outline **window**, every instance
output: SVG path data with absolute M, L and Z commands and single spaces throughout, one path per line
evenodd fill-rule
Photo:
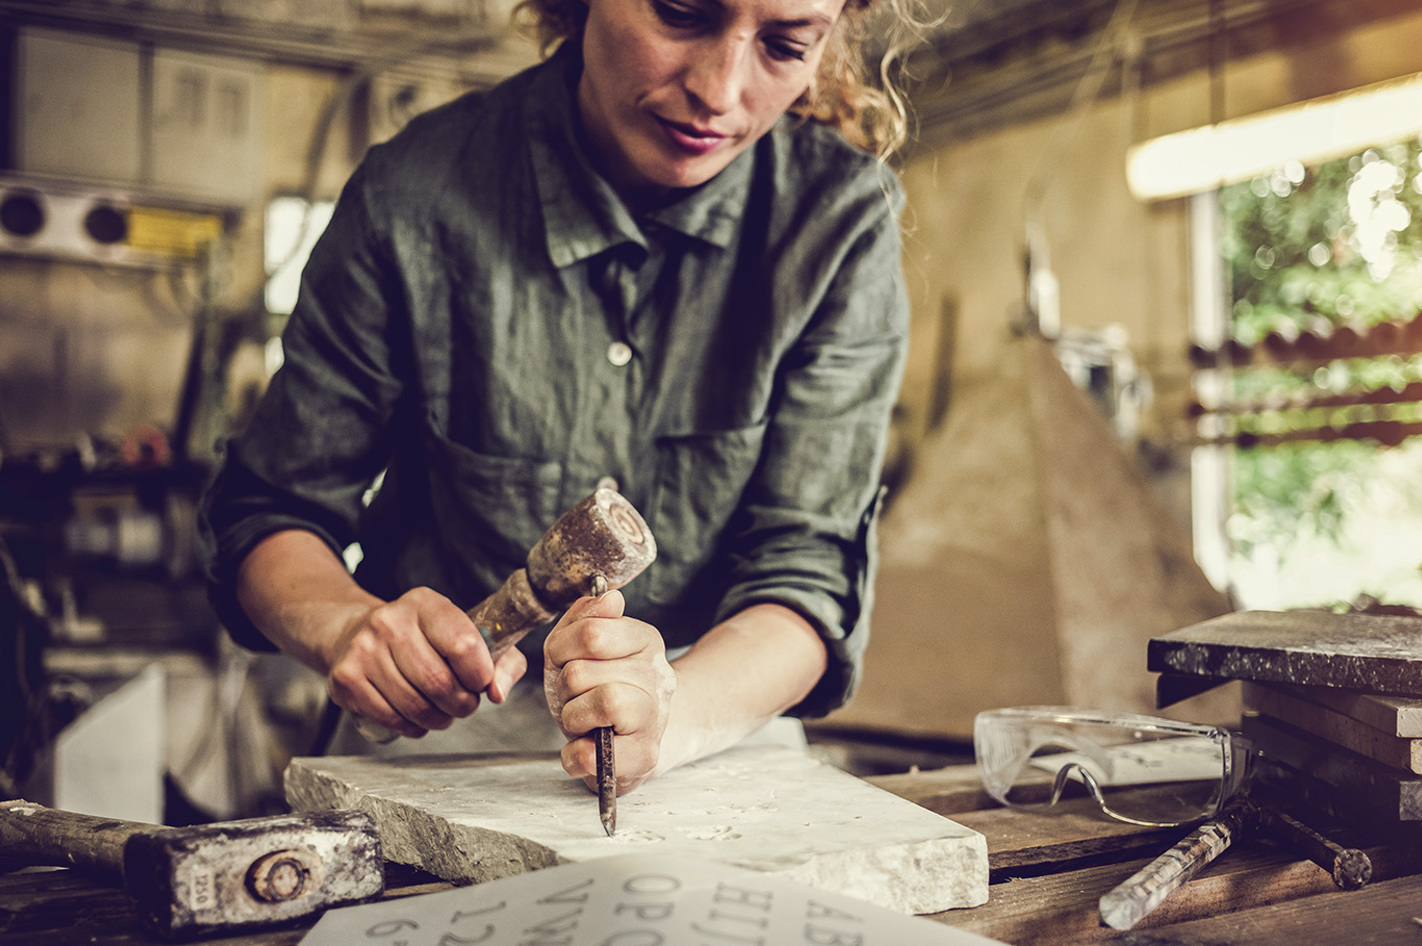
M 1129 185 L 1142 199 L 1191 196 L 1193 337 L 1195 341 L 1198 446 L 1192 467 L 1197 560 L 1216 585 L 1231 588 L 1240 607 L 1267 609 L 1344 605 L 1368 594 L 1385 604 L 1422 605 L 1422 224 L 1422 75 L 1146 142 L 1128 156 Z
M 1227 345 L 1232 354 L 1211 434 L 1230 448 L 1228 510 L 1224 520 L 1230 582 L 1244 607 L 1275 609 L 1336 604 L 1369 594 L 1385 604 L 1422 605 L 1422 316 L 1422 142 L 1413 138 L 1309 167 L 1298 161 L 1219 190 L 1222 252 L 1229 306 Z
M 310 202 L 298 197 L 277 197 L 270 202 L 265 213 L 264 252 L 267 277 L 264 296 L 267 311 L 277 315 L 290 315 L 296 301 L 301 271 L 316 241 L 329 223 L 335 204 L 329 201 Z

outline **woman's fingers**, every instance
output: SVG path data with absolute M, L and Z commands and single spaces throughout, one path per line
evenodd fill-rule
M 597 599 L 587 598 L 575 603 L 545 641 L 545 686 L 550 708 L 569 740 L 561 753 L 565 770 L 594 787 L 596 764 L 595 729 L 606 726 L 614 728 L 614 751 L 620 792 L 638 784 L 656 770 L 676 676 L 667 661 L 660 631 L 647 623 L 622 616 L 623 600 L 619 592 L 611 592 Z
M 441 594 L 420 587 L 373 609 L 350 631 L 341 654 L 328 676 L 332 697 L 342 707 L 407 736 L 418 737 L 430 729 L 445 729 L 456 719 L 477 710 L 480 691 L 489 690 L 495 702 L 501 701 L 526 668 L 526 660 L 513 649 L 496 666 L 480 633 L 466 614 Z

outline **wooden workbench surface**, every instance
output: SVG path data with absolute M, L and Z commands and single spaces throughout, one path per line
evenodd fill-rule
M 939 770 L 869 778 L 871 782 L 980 831 L 987 838 L 991 876 L 990 900 L 981 907 L 938 914 L 933 919 L 1018 946 L 1119 942 L 1133 946 L 1385 946 L 1422 944 L 1422 861 L 1407 847 L 1368 847 L 1375 869 L 1373 882 L 1357 891 L 1340 891 L 1322 869 L 1264 836 L 1239 842 L 1128 933 L 1099 925 L 1098 898 L 1179 839 L 1186 829 L 1147 829 L 1119 824 L 1084 811 L 1046 816 L 997 809 L 981 792 L 973 766 L 956 766 Z M 145 934 L 122 893 L 68 870 L 32 870 L 0 876 L 0 944 L 146 944 L 158 942 Z M 387 878 L 387 898 L 449 888 L 449 883 L 391 864 Z M 306 931 L 304 927 L 209 940 L 205 943 L 251 946 L 296 946 Z

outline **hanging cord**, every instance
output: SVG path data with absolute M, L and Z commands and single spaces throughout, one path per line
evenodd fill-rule
M 1104 29 L 1086 71 L 1076 85 L 1067 108 L 1053 129 L 1048 146 L 1041 151 L 1024 193 L 1024 218 L 1031 221 L 1039 217 L 1041 203 L 1053 173 L 1061 168 L 1061 157 L 1079 131 L 1086 111 L 1097 98 L 1121 47 L 1138 5 L 1138 0 L 1118 0 L 1111 17 Z

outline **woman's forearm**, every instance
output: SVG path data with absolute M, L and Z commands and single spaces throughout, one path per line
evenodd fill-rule
M 500 703 L 527 667 L 523 655 L 512 648 L 495 664 L 473 620 L 444 596 L 419 586 L 388 603 L 360 588 L 340 560 L 314 533 L 291 529 L 268 536 L 250 552 L 238 572 L 237 597 L 251 620 L 278 648 L 326 676 L 333 700 L 342 708 L 411 737 L 433 729 L 442 729 L 478 708 L 481 693 Z
M 279 649 L 324 675 L 330 672 L 336 644 L 346 631 L 382 602 L 360 587 L 349 573 L 344 564 L 318 536 L 303 530 L 285 530 L 266 537 L 252 549 L 238 570 L 237 599 L 250 620 Z
M 713 628 L 672 665 L 678 677 L 659 768 L 662 772 L 729 747 L 807 697 L 829 664 L 825 645 L 809 622 L 795 611 L 777 604 L 755 604 Z

